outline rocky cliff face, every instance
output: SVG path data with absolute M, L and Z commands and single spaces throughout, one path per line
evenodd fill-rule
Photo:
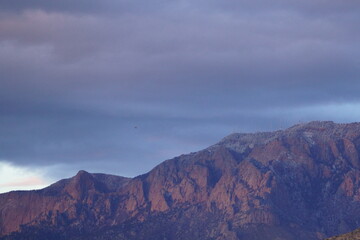
M 146 174 L 131 179 L 101 174 L 92 174 L 81 171 L 73 178 L 60 181 L 42 190 L 23 192 L 12 192 L 0 195 L 0 234 L 4 236 L 14 232 L 8 239 L 21 239 L 22 234 L 36 238 L 36 234 L 46 234 L 53 239 L 231 239 L 319 239 L 352 230 L 360 226 L 360 162 L 359 158 L 360 144 L 360 123 L 346 124 L 337 124 L 330 122 L 313 122 L 294 126 L 284 131 L 248 134 L 232 134 L 213 146 L 198 152 L 180 156 L 162 163 Z M 68 235 L 59 234 L 59 228 Z

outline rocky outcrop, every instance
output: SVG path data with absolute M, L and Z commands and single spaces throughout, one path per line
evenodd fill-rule
M 0 230 L 1 236 L 20 229 L 21 225 L 36 225 L 45 223 L 53 225 L 63 225 L 85 221 L 94 220 L 95 225 L 101 220 L 103 215 L 109 214 L 111 205 L 109 196 L 128 183 L 130 179 L 116 176 L 100 174 L 91 174 L 84 171 L 80 171 L 77 175 L 70 179 L 64 179 L 44 189 L 35 191 L 17 191 L 4 194 L 0 194 Z M 101 207 L 91 212 L 90 208 Z M 116 181 L 116 188 L 114 183 Z
M 31 235 L 30 229 L 49 229 L 64 228 L 70 232 L 75 230 L 82 234 L 91 233 L 86 239 L 237 239 L 318 239 L 350 231 L 360 226 L 360 164 L 359 160 L 360 142 L 360 123 L 346 124 L 336 124 L 332 122 L 312 122 L 305 124 L 300 124 L 283 131 L 248 134 L 232 134 L 211 147 L 198 152 L 180 156 L 162 163 L 146 174 L 130 179 L 102 174 L 91 174 L 81 170 L 74 178 L 61 181 L 41 190 L 26 192 L 12 192 L 0 195 L 0 233 L 4 235 L 18 231 Z M 97 238 L 94 232 L 101 233 L 102 238 Z

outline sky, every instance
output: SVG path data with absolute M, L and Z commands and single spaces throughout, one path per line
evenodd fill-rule
M 234 132 L 253 132 L 283 129 L 295 124 L 315 120 L 328 120 L 338 122 L 360 122 L 360 2 L 356 0 L 273 0 L 269 1 L 251 0 L 79 0 L 0 0 L 0 192 L 43 187 L 57 180 L 75 175 L 81 169 L 91 172 L 100 172 L 131 177 L 145 173 L 166 159 L 205 148 Z

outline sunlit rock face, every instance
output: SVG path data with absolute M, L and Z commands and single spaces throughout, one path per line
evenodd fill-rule
M 13 192 L 0 195 L 0 233 L 4 236 L 12 232 L 20 231 L 4 239 L 21 239 L 22 235 L 38 237 L 43 234 L 61 239 L 231 239 L 320 239 L 352 230 L 360 226 L 360 193 L 359 189 L 360 173 L 359 164 L 360 136 L 360 123 L 346 124 L 336 124 L 332 122 L 312 122 L 305 124 L 300 124 L 283 131 L 248 134 L 232 134 L 211 147 L 198 152 L 180 156 L 162 163 L 146 174 L 131 179 L 102 174 L 91 174 L 81 170 L 74 178 L 62 180 L 42 190 L 26 192 Z

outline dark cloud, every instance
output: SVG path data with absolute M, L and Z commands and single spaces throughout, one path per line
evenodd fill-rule
M 75 1 L 67 0 L 58 1 L 56 0 L 52 1 L 42 0 L 29 0 L 25 1 L 17 0 L 2 0 L 0 4 L 1 8 L 3 12 L 11 12 L 20 13 L 29 10 L 42 10 L 48 12 L 57 12 L 90 14 L 103 13 L 116 13 L 139 12 L 143 12 L 148 9 L 154 10 L 158 4 L 161 4 L 166 1 L 160 0 L 156 0 L 149 2 L 136 0 L 132 1 L 128 0 L 104 0 L 100 1 L 96 0 L 79 0 Z
M 64 172 L 80 168 L 126 175 L 140 174 L 167 158 L 206 147 L 232 132 L 262 131 L 283 128 L 300 121 L 317 120 L 358 121 L 360 61 L 359 32 L 360 4 L 356 1 L 291 1 L 277 0 L 269 2 L 244 0 L 238 1 L 109 1 L 12 1 L 0 1 L 0 158 L 19 165 L 63 166 Z

